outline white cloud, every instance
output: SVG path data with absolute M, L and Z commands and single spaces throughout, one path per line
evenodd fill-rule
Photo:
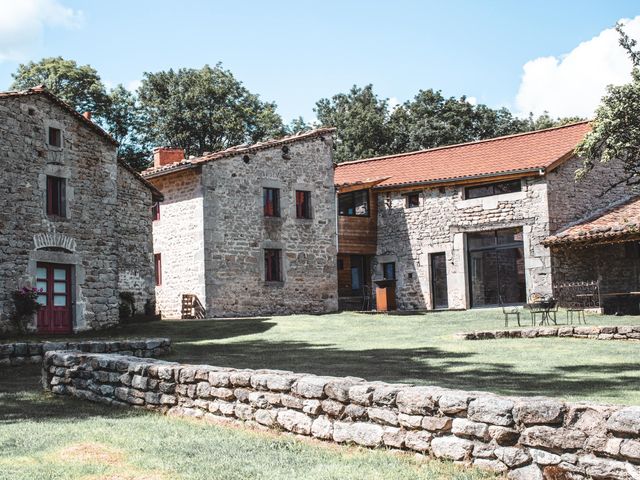
M 609 84 L 617 85 L 629 82 L 632 65 L 625 51 L 618 43 L 619 36 L 613 27 L 603 31 L 595 37 L 582 43 L 566 55 L 559 57 L 550 56 L 537 58 L 526 63 L 523 68 L 524 72 L 516 99 L 516 105 L 520 115 L 527 115 L 529 111 L 539 115 L 546 110 L 553 116 L 579 116 L 588 117 L 592 116 Z M 623 20 L 627 34 L 632 38 L 640 40 L 640 15 L 631 20 Z
M 42 40 L 45 27 L 77 28 L 83 23 L 83 12 L 62 5 L 59 0 L 0 0 L 0 52 L 0 62 L 9 60 L 22 61 L 26 59 L 30 51 Z
M 472 96 L 470 96 L 466 98 L 467 102 L 472 105 L 477 105 L 478 101 L 476 97 Z

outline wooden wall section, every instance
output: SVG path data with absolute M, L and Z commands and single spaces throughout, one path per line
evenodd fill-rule
M 345 216 L 338 216 L 338 252 L 341 253 L 371 255 L 375 255 L 377 246 L 377 194 L 369 189 L 369 217 Z

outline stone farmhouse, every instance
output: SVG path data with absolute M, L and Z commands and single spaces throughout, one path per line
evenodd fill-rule
M 332 129 L 327 128 L 248 146 L 237 147 L 185 160 L 183 150 L 158 147 L 154 152 L 154 165 L 143 173 L 144 177 L 163 193 L 164 201 L 156 206 L 153 227 L 154 252 L 157 275 L 157 306 L 163 317 L 242 316 L 297 313 L 323 313 L 337 310 L 336 221 Z
M 42 306 L 30 328 L 41 333 L 66 333 L 111 326 L 119 322 L 119 291 L 132 292 L 138 310 L 154 304 L 154 277 L 151 235 L 151 206 L 162 198 L 161 193 L 126 165 L 117 160 L 115 141 L 91 120 L 89 114 L 81 115 L 45 89 L 40 87 L 24 91 L 0 93 L 0 332 L 9 329 L 13 292 L 27 285 L 43 290 L 37 300 Z
M 582 163 L 572 152 L 590 128 L 586 121 L 557 128 L 420 151 L 348 162 L 338 165 L 335 171 L 339 217 L 338 286 L 341 308 L 368 309 L 368 299 L 375 291 L 374 279 L 394 280 L 397 308 L 406 310 L 457 309 L 524 303 L 532 293 L 552 294 L 559 281 L 600 280 L 605 288 L 639 289 L 640 264 L 638 258 L 639 201 L 633 199 L 633 192 L 623 184 L 613 187 L 623 176 L 622 167 L 614 162 L 599 165 L 584 181 L 575 182 L 575 172 Z

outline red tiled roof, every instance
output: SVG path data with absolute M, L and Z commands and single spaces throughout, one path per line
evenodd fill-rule
M 547 246 L 562 244 L 591 243 L 607 243 L 640 237 L 640 197 L 634 197 L 583 220 L 565 229 L 554 235 L 547 237 L 542 243 Z
M 201 164 L 221 159 L 245 154 L 254 153 L 258 151 L 285 145 L 312 138 L 333 134 L 336 129 L 328 127 L 270 140 L 250 145 L 243 145 L 235 146 L 199 157 L 187 159 L 158 167 L 150 167 L 142 172 L 143 177 L 155 177 L 195 166 Z
M 118 146 L 118 142 L 108 133 L 95 123 L 78 112 L 72 107 L 52 93 L 48 91 L 43 85 L 20 91 L 10 91 L 0 92 L 0 99 L 23 96 L 36 95 L 43 95 L 67 111 L 90 128 L 114 145 Z
M 335 181 L 337 186 L 341 186 L 365 182 L 378 178 L 389 177 L 376 187 L 378 188 L 429 183 L 447 183 L 472 178 L 490 177 L 536 171 L 553 167 L 565 158 L 569 157 L 579 142 L 590 129 L 587 121 L 559 127 L 461 144 L 395 155 L 367 159 L 339 164 L 335 172 Z

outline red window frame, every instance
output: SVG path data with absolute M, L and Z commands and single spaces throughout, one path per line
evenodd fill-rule
M 296 217 L 299 219 L 311 219 L 311 192 L 309 191 L 296 190 Z
M 153 221 L 161 220 L 160 219 L 160 202 L 154 202 L 152 208 L 152 217 Z
M 282 271 L 281 264 L 282 258 L 280 249 L 264 249 L 265 269 L 265 281 L 270 282 L 282 282 Z
M 51 176 L 47 176 L 47 202 L 46 209 L 47 215 L 52 216 L 66 217 L 66 210 L 65 206 L 66 200 L 66 181 L 64 178 Z
M 155 279 L 155 281 L 156 286 L 161 286 L 162 284 L 162 267 L 161 254 L 157 252 L 154 256 Z
M 265 217 L 280 217 L 280 189 L 276 188 L 263 188 L 263 208 Z

